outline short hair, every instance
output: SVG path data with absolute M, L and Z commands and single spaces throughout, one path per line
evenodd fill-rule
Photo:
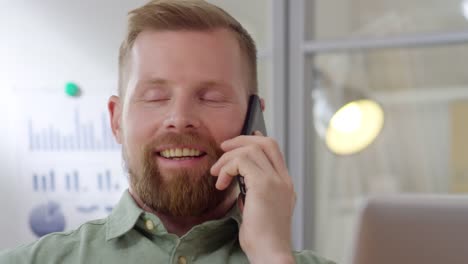
M 118 91 L 122 98 L 125 94 L 125 90 L 128 80 L 126 65 L 130 57 L 131 50 L 138 35 L 143 31 L 147 29 L 166 31 L 171 30 L 175 31 L 180 30 L 209 31 L 217 29 L 228 29 L 233 33 L 239 43 L 240 49 L 247 63 L 248 71 L 248 93 L 253 94 L 258 94 L 257 67 L 257 52 L 254 40 L 241 24 L 224 10 L 203 0 L 152 0 L 143 6 L 129 12 L 127 33 L 125 38 L 121 45 L 119 53 L 119 68 Z

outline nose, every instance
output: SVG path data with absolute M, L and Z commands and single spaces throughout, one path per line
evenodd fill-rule
M 181 132 L 197 129 L 200 125 L 200 120 L 198 114 L 199 114 L 196 109 L 190 101 L 186 99 L 173 99 L 171 106 L 167 115 L 163 123 L 165 128 L 172 131 Z

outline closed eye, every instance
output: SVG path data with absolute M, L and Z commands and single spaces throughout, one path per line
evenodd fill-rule
M 165 87 L 155 86 L 148 86 L 144 91 L 142 95 L 141 99 L 146 102 L 163 102 L 169 100 L 171 97 L 169 92 Z
M 203 96 L 205 97 L 200 97 L 200 101 L 208 103 L 224 103 L 228 101 L 224 98 L 220 96 L 218 97 L 219 96 L 214 97 L 216 96 Z
M 201 101 L 210 102 L 224 102 L 226 101 L 226 97 L 222 93 L 216 92 L 207 92 L 199 96 Z
M 171 99 L 167 98 L 149 98 L 151 99 L 146 99 L 146 101 L 151 102 L 159 102 L 168 101 Z
M 223 100 L 219 98 L 202 98 L 204 97 L 200 98 L 201 101 L 210 102 L 222 102 Z
M 223 108 L 229 105 L 230 104 L 229 101 L 223 98 L 200 98 L 200 103 L 208 107 L 215 108 Z

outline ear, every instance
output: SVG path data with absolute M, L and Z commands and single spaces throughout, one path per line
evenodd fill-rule
M 114 137 L 119 144 L 122 144 L 122 128 L 121 124 L 122 114 L 122 107 L 123 109 L 122 103 L 120 99 L 120 97 L 114 95 L 109 98 L 108 103 L 108 109 L 110 116 L 110 123 Z
M 262 112 L 266 111 L 265 110 L 265 102 L 263 98 L 260 98 L 260 104 Z

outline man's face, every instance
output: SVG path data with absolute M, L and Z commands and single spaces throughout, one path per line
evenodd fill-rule
M 179 216 L 199 215 L 215 207 L 226 198 L 231 189 L 222 193 L 214 188 L 215 179 L 208 171 L 222 153 L 219 147 L 221 142 L 239 135 L 241 130 L 247 107 L 247 68 L 237 41 L 233 34 L 227 30 L 221 29 L 213 31 L 144 31 L 137 37 L 131 54 L 129 80 L 125 97 L 117 101 L 113 121 L 113 128 L 118 141 L 123 144 L 124 158 L 130 174 L 130 184 L 133 191 L 137 193 L 145 204 L 162 213 Z

